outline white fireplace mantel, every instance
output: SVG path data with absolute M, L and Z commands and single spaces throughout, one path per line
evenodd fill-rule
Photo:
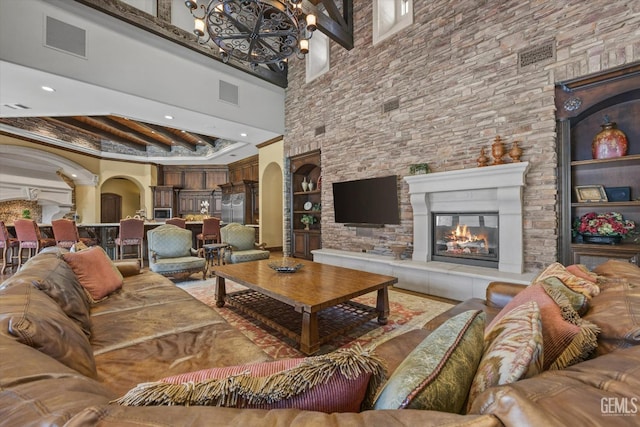
M 529 166 L 528 161 L 477 168 L 410 176 L 404 178 L 409 185 L 410 200 L 413 209 L 414 233 L 413 261 L 430 262 L 432 253 L 431 240 L 432 231 L 431 213 L 464 212 L 499 212 L 499 257 L 498 268 L 499 272 L 520 273 L 524 272 L 523 241 L 523 188 L 525 184 L 525 176 Z

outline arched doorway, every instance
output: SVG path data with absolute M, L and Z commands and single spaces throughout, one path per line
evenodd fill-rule
M 141 192 L 139 186 L 133 181 L 123 177 L 113 177 L 106 180 L 101 186 L 101 222 L 119 222 L 120 219 L 137 215 L 141 208 Z M 109 205 L 106 206 L 102 205 L 106 201 Z M 106 217 L 113 220 L 105 221 Z M 104 195 L 108 195 L 105 200 Z M 119 202 L 117 197 L 113 196 L 119 196 Z

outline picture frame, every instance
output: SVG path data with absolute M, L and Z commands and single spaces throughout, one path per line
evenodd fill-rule
M 592 202 L 609 202 L 603 185 L 584 185 L 582 186 L 575 186 L 574 189 L 576 194 L 576 198 L 577 202 L 581 203 Z

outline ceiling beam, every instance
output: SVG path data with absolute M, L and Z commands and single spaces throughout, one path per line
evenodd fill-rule
M 173 138 L 178 135 L 176 135 L 171 132 L 169 132 L 167 128 L 164 128 L 160 126 L 149 124 L 145 124 L 152 129 L 158 134 L 163 136 L 172 142 L 173 146 L 179 145 L 191 151 L 195 152 L 197 147 L 197 142 L 193 143 L 185 140 L 181 138 Z
M 134 131 L 135 135 L 152 143 L 159 143 L 167 147 L 171 148 L 174 143 L 173 139 L 165 135 L 159 133 L 153 128 L 151 126 L 144 123 L 118 116 L 110 115 L 105 118 L 101 117 L 94 117 L 92 118 L 100 120 L 109 125 L 116 124 L 116 127 L 124 127 L 123 131 L 127 132 Z
M 43 117 L 43 119 L 73 131 L 89 135 L 93 138 L 103 140 L 105 139 L 138 150 L 146 151 L 148 144 L 146 141 L 138 140 L 133 140 L 115 135 L 107 131 L 88 125 L 81 120 L 77 120 L 72 117 Z M 78 117 L 79 119 L 83 119 L 83 117 Z
M 342 0 L 342 16 L 340 16 L 340 11 L 337 3 L 333 0 L 311 0 L 302 2 L 302 9 L 305 14 L 314 14 L 317 18 L 317 26 L 319 30 L 349 51 L 354 48 L 353 27 L 353 0 Z M 329 15 L 322 12 L 317 6 L 320 2 L 323 5 Z
M 178 129 L 174 128 L 165 128 L 166 131 L 178 137 L 191 144 L 198 145 L 202 143 L 205 143 L 215 147 L 216 145 L 217 138 L 215 138 Z

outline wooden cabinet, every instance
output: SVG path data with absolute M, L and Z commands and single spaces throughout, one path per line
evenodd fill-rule
M 291 182 L 291 231 L 292 235 L 291 242 L 292 246 L 291 251 L 293 256 L 312 260 L 311 250 L 321 249 L 321 215 L 322 211 L 321 198 L 321 177 L 320 150 L 290 158 Z M 309 224 L 304 224 L 303 218 L 309 219 Z
M 580 263 L 592 267 L 608 259 L 623 259 L 637 264 L 640 257 L 640 244 L 633 237 L 624 239 L 621 243 L 613 245 L 588 243 L 581 242 L 581 237 L 572 232 L 573 221 L 589 212 L 603 213 L 618 212 L 626 219 L 634 221 L 640 232 L 640 123 L 637 119 L 640 115 L 640 65 L 636 64 L 585 78 L 562 83 L 556 87 L 556 98 L 558 122 L 559 176 L 560 197 L 559 201 L 560 221 L 559 246 L 559 260 L 565 264 Z M 629 146 L 627 156 L 607 159 L 592 159 L 592 141 L 600 131 L 605 115 L 627 135 Z M 612 201 L 580 201 L 575 187 L 602 186 L 607 190 L 623 187 L 630 190 L 630 200 Z
M 179 208 L 178 212 L 180 216 L 193 215 L 200 215 L 202 207 L 201 205 L 202 201 L 209 201 L 209 215 L 217 217 L 220 217 L 221 213 L 221 206 L 222 192 L 219 190 L 181 190 L 179 198 Z
M 172 186 L 158 186 L 152 187 L 154 198 L 154 207 L 163 208 L 173 208 L 174 204 L 175 196 L 174 191 L 178 191 Z
M 321 248 L 321 236 L 319 230 L 311 230 L 307 231 L 303 230 L 293 230 L 293 248 L 292 255 L 295 257 L 313 260 L 312 250 L 319 249 Z
M 172 215 L 174 216 L 178 215 L 178 195 L 181 188 L 167 185 L 161 186 L 152 186 L 153 196 L 153 208 L 172 208 Z M 153 211 L 147 214 L 152 215 Z
M 229 172 L 229 182 L 254 181 L 259 181 L 259 161 L 258 154 L 239 161 L 228 164 Z

